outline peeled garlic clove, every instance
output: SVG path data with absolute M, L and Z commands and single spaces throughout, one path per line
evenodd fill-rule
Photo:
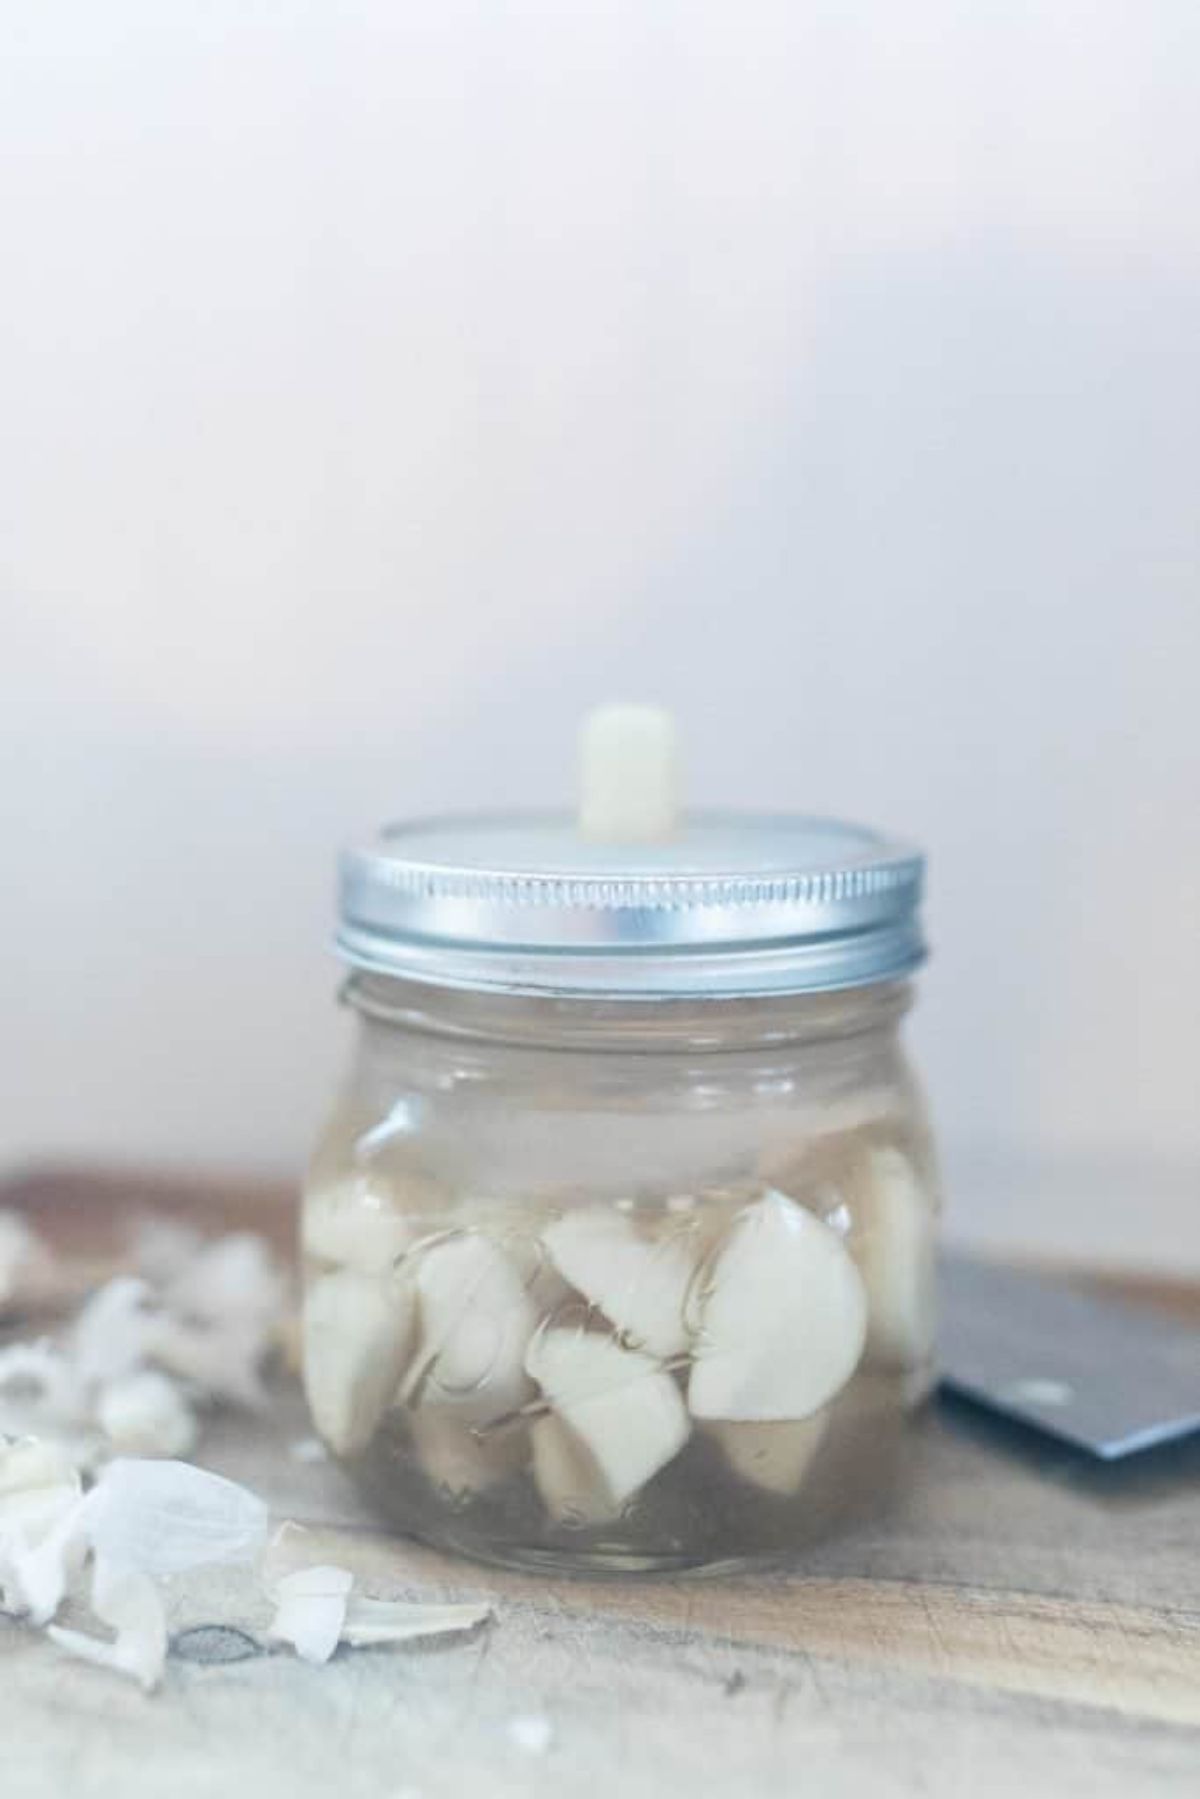
M 413 1372 L 413 1381 L 426 1376 L 427 1396 L 435 1403 L 457 1403 L 474 1424 L 484 1423 L 522 1405 L 530 1391 L 524 1368 L 525 1351 L 538 1319 L 521 1271 L 489 1237 L 466 1231 L 421 1251 L 416 1260 L 416 1282 L 420 1302 L 421 1341 Z
M 315 1186 L 306 1193 L 302 1210 L 301 1238 L 305 1256 L 367 1274 L 383 1274 L 393 1267 L 409 1246 L 414 1234 L 413 1218 L 429 1208 L 427 1195 L 419 1190 L 423 1184 L 414 1182 L 413 1207 L 399 1208 L 393 1198 L 365 1174 L 329 1186 Z
M 552 1413 L 535 1420 L 530 1433 L 534 1478 L 547 1512 L 555 1522 L 579 1528 L 613 1522 L 619 1515 L 621 1508 L 613 1503 L 596 1459 L 566 1423 Z
M 838 1233 L 786 1197 L 771 1191 L 736 1219 L 713 1265 L 689 1384 L 688 1403 L 697 1418 L 763 1422 L 805 1419 L 823 1407 L 852 1375 L 862 1355 L 867 1325 L 866 1293 L 862 1277 Z
M 304 1305 L 304 1382 L 309 1405 L 317 1431 L 335 1454 L 351 1455 L 366 1447 L 393 1398 L 398 1381 L 408 1361 L 415 1333 L 415 1308 L 410 1285 L 399 1279 L 380 1279 L 345 1269 L 319 1277 L 309 1288 Z
M 561 1419 L 571 1428 L 595 1460 L 608 1500 L 619 1508 L 680 1451 L 690 1432 L 690 1422 L 675 1383 L 651 1356 L 623 1348 L 611 1338 L 566 1328 L 547 1330 L 532 1340 L 525 1365 Z
M 199 1436 L 196 1418 L 176 1381 L 156 1370 L 141 1370 L 108 1383 L 101 1391 L 96 1406 L 96 1420 L 118 1454 L 134 1456 L 187 1457 Z
M 80 1476 L 71 1460 L 57 1444 L 31 1438 L 6 1444 L 0 1439 L 0 1546 L 6 1535 L 18 1535 L 25 1544 L 33 1546 L 41 1542 L 63 1515 L 74 1507 L 81 1495 Z
M 704 1431 L 718 1443 L 730 1467 L 740 1478 L 769 1492 L 786 1496 L 798 1491 L 825 1433 L 829 1413 L 822 1411 L 809 1418 L 793 1422 L 759 1423 L 713 1421 L 704 1425 Z
M 455 1407 L 438 1405 L 427 1407 L 419 1406 L 407 1416 L 411 1438 L 428 1481 L 457 1501 L 491 1488 L 520 1467 L 525 1460 L 527 1449 L 523 1431 L 502 1429 L 491 1436 L 480 1436 Z
M 679 1234 L 654 1240 L 643 1237 L 629 1218 L 609 1209 L 591 1208 L 569 1213 L 546 1228 L 542 1240 L 563 1277 L 589 1299 L 633 1346 L 664 1358 L 685 1349 L 689 1340 L 684 1318 L 686 1296 L 696 1268 L 691 1254 Z
M 866 1353 L 873 1362 L 895 1368 L 914 1368 L 926 1363 L 932 1354 L 935 1322 L 935 1264 L 930 1200 L 909 1160 L 895 1147 L 871 1150 L 862 1184 L 864 1230 L 857 1260 L 867 1286 L 869 1313 Z

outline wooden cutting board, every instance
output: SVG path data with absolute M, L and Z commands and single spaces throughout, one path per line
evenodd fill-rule
M 491 1598 L 496 1619 L 465 1642 L 341 1653 L 324 1669 L 261 1651 L 227 1626 L 260 1630 L 268 1609 L 245 1575 L 210 1575 L 182 1586 L 172 1602 L 178 1635 L 163 1692 L 149 1700 L 102 1672 L 63 1661 L 52 1645 L 0 1619 L 0 1790 L 6 1799 L 177 1799 L 222 1794 L 268 1799 L 455 1799 L 469 1795 L 770 1796 L 1059 1799 L 1200 1794 L 1200 1441 L 1108 1469 L 944 1403 L 930 1409 L 914 1430 L 907 1488 L 885 1520 L 856 1524 L 788 1570 L 755 1578 L 583 1581 L 511 1576 L 449 1559 L 381 1534 L 334 1467 L 295 1460 L 292 1448 L 309 1434 L 295 1384 L 284 1383 L 269 1420 L 224 1419 L 207 1434 L 200 1459 L 262 1492 L 277 1515 L 308 1526 L 303 1558 L 350 1564 L 375 1593 Z M 290 1238 L 291 1199 L 277 1189 L 51 1171 L 0 1192 L 100 1268 L 117 1249 L 122 1214 L 151 1205 Z M 1161 1297 L 1200 1316 L 1200 1292 L 1179 1286 Z

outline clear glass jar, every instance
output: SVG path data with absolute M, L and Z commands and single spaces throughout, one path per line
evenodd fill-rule
M 902 975 L 825 991 L 679 994 L 603 990 L 560 994 L 440 985 L 376 968 L 353 972 L 344 995 L 359 1017 L 353 1068 L 311 1164 L 303 1206 L 306 1382 L 316 1429 L 396 1529 L 475 1557 L 519 1566 L 625 1571 L 728 1566 L 786 1554 L 888 1492 L 905 1418 L 931 1387 L 937 1178 L 924 1104 L 898 1035 L 911 990 Z

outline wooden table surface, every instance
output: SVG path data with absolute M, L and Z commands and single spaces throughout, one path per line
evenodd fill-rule
M 190 1799 L 222 1793 L 274 1799 L 457 1799 L 461 1795 L 767 1796 L 991 1796 L 1200 1796 L 1200 1441 L 1108 1469 L 942 1402 L 914 1430 L 907 1488 L 886 1519 L 856 1524 L 788 1570 L 750 1578 L 593 1581 L 532 1578 L 474 1567 L 381 1535 L 334 1466 L 296 1461 L 290 1447 L 309 1433 L 295 1384 L 284 1382 L 269 1420 L 223 1419 L 209 1430 L 197 1459 L 256 1488 L 280 1518 L 308 1526 L 302 1557 L 351 1565 L 375 1593 L 491 1599 L 496 1619 L 468 1639 L 399 1649 L 344 1651 L 320 1669 L 219 1632 L 178 1637 L 162 1693 L 150 1700 L 106 1673 L 67 1662 L 37 1634 L 0 1620 L 0 1794 L 11 1799 Z M 93 1249 L 128 1194 L 188 1211 L 210 1203 L 207 1187 L 51 1177 L 0 1193 Z M 270 1608 L 247 1575 L 222 1572 L 183 1582 L 171 1601 L 176 1632 L 219 1622 L 260 1631 Z M 286 1208 L 275 1194 L 226 1192 L 214 1205 L 223 1222 L 244 1217 L 286 1233 Z M 512 1730 L 521 1717 L 549 1721 L 548 1746 L 524 1747 Z

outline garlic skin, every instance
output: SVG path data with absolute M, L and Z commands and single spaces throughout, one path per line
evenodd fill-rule
M 869 1309 L 867 1358 L 879 1366 L 901 1370 L 921 1367 L 929 1361 L 934 1348 L 936 1271 L 930 1200 L 909 1159 L 896 1148 L 871 1149 L 862 1179 L 866 1227 L 856 1247 L 858 1263 L 867 1287 Z
M 462 1501 L 491 1488 L 521 1467 L 528 1450 L 522 1430 L 502 1430 L 489 1437 L 480 1437 L 456 1407 L 442 1405 L 417 1407 L 406 1415 L 412 1442 L 427 1479 L 454 1501 Z
M 612 1522 L 620 1516 L 620 1507 L 613 1503 L 596 1460 L 584 1444 L 562 1419 L 551 1413 L 536 1419 L 530 1431 L 533 1475 L 547 1513 L 556 1523 L 577 1528 L 592 1527 Z
M 318 1277 L 309 1287 L 304 1306 L 304 1385 L 316 1430 L 335 1454 L 347 1456 L 365 1449 L 389 1406 L 414 1344 L 416 1312 L 411 1286 L 404 1280 L 369 1277 L 347 1268 Z
M 367 1275 L 383 1275 L 393 1268 L 412 1242 L 415 1228 L 412 1219 L 430 1206 L 431 1199 L 440 1204 L 440 1192 L 422 1193 L 423 1183 L 414 1180 L 411 1209 L 407 1197 L 403 1208 L 368 1175 L 361 1174 L 330 1185 L 315 1185 L 306 1192 L 302 1208 L 301 1241 L 305 1256 Z
M 718 1443 L 730 1467 L 741 1479 L 767 1492 L 783 1496 L 792 1496 L 799 1490 L 825 1435 L 829 1420 L 829 1411 L 821 1411 L 804 1420 L 764 1424 L 713 1420 L 703 1426 L 705 1433 Z
M 295 1571 L 280 1578 L 274 1588 L 276 1611 L 267 1632 L 267 1641 L 289 1644 L 303 1661 L 319 1666 L 329 1661 L 342 1637 L 353 1580 L 350 1570 L 330 1565 L 319 1565 Z
M 420 1383 L 423 1402 L 457 1405 L 470 1423 L 484 1424 L 523 1404 L 531 1393 L 524 1366 L 525 1353 L 538 1319 L 522 1271 L 488 1236 L 464 1231 L 422 1251 L 414 1258 L 421 1327 L 419 1350 L 405 1388 L 413 1389 Z
M 594 1459 L 607 1499 L 618 1509 L 679 1452 L 690 1434 L 690 1421 L 674 1381 L 651 1356 L 622 1347 L 611 1338 L 568 1328 L 547 1329 L 532 1340 L 525 1364 L 560 1419 L 569 1426 Z
M 684 1350 L 690 1340 L 684 1317 L 687 1294 L 695 1272 L 695 1262 L 680 1234 L 652 1240 L 642 1236 L 630 1218 L 608 1208 L 591 1207 L 567 1214 L 544 1229 L 543 1242 L 563 1278 L 595 1305 L 633 1347 L 664 1358 Z
M 863 1354 L 868 1321 L 865 1283 L 839 1234 L 811 1213 L 777 1192 L 769 1191 L 734 1222 L 711 1269 L 688 1391 L 689 1407 L 695 1418 L 766 1422 L 806 1419 L 821 1409 L 850 1378 Z

